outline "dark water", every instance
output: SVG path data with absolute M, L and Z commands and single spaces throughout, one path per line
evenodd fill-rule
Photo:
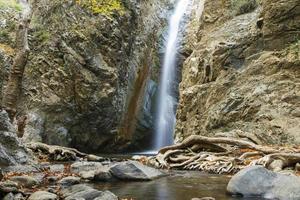
M 122 199 L 147 200 L 189 200 L 196 197 L 213 197 L 217 200 L 239 200 L 241 199 L 246 200 L 246 198 L 242 198 L 232 197 L 226 194 L 226 187 L 230 177 L 226 176 L 216 175 L 210 175 L 199 172 L 190 171 L 188 172 L 175 172 L 173 175 L 148 182 L 123 182 L 103 183 L 92 185 L 96 188 L 102 190 L 109 190 L 117 195 Z M 262 198 L 251 198 L 251 200 L 259 199 Z M 248 197 L 247 200 L 250 200 Z

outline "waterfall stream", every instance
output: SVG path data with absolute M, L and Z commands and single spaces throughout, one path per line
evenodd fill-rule
M 179 0 L 172 15 L 169 20 L 169 27 L 164 58 L 163 63 L 160 80 L 158 92 L 157 106 L 155 126 L 155 130 L 154 145 L 153 149 L 156 150 L 164 146 L 173 144 L 173 134 L 175 126 L 176 116 L 176 100 L 174 96 L 174 86 L 176 79 L 177 55 L 177 51 L 180 44 L 180 27 L 183 20 L 189 4 L 191 0 Z

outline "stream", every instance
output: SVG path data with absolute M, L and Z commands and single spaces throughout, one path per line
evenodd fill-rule
M 226 187 L 230 177 L 222 175 L 213 175 L 200 172 L 192 171 L 172 171 L 170 176 L 147 182 L 120 182 L 100 183 L 92 184 L 93 187 L 102 190 L 109 190 L 117 195 L 121 199 L 136 200 L 140 200 L 144 199 L 149 200 L 190 200 L 193 198 L 209 197 L 213 197 L 217 200 L 261 200 L 261 198 L 244 198 L 232 197 L 226 193 Z

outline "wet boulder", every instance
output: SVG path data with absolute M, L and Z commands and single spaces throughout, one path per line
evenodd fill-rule
M 292 175 L 286 175 L 270 171 L 261 166 L 252 166 L 245 169 L 234 175 L 228 184 L 227 189 L 228 192 L 235 195 L 241 195 L 247 197 L 257 196 L 262 198 L 269 199 L 289 200 L 293 200 L 300 199 L 300 178 Z
M 59 183 L 60 185 L 64 186 L 68 186 L 75 185 L 80 183 L 80 178 L 78 177 L 68 176 L 70 177 L 66 177 L 60 180 Z
M 84 184 L 79 184 L 65 189 L 61 191 L 62 195 L 62 197 L 66 200 L 78 199 L 93 200 L 97 199 L 106 200 L 116 200 L 119 198 L 112 193 L 108 191 L 101 191 L 91 188 L 91 187 Z
M 27 154 L 27 150 L 26 149 L 22 143 L 17 137 L 17 135 L 13 126 L 10 122 L 7 112 L 1 110 L 0 115 L 0 139 L 1 137 L 0 144 L 0 165 L 9 166 L 7 165 L 22 164 L 28 162 L 29 158 Z
M 136 180 L 147 181 L 164 176 L 165 174 L 163 173 L 159 170 L 146 166 L 138 162 L 134 161 L 128 161 L 124 162 L 118 163 L 111 167 L 110 170 L 113 176 L 119 179 L 124 180 L 132 180 L 132 181 Z
M 34 192 L 33 195 L 32 193 L 28 199 L 29 200 L 57 200 L 58 198 L 56 194 L 51 193 L 44 191 L 36 191 L 38 192 Z

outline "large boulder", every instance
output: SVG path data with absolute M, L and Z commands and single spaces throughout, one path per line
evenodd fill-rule
M 246 197 L 257 196 L 263 198 L 269 199 L 290 200 L 295 200 L 300 199 L 300 178 L 295 176 L 291 176 L 277 173 L 270 171 L 261 166 L 251 166 L 241 171 L 234 176 L 232 178 L 228 184 L 227 189 L 228 192 L 235 195 L 242 195 Z
M 80 183 L 80 178 L 78 177 L 68 176 L 70 177 L 66 177 L 60 180 L 59 183 L 60 185 L 64 186 L 68 186 L 75 185 Z
M 114 177 L 115 177 L 122 180 L 132 180 L 132 181 L 136 180 L 147 181 L 164 176 L 165 174 L 163 173 L 159 170 L 146 166 L 138 162 L 134 161 L 128 161 L 124 162 L 118 163 L 110 168 L 110 171 Z
M 19 164 L 23 164 L 27 162 L 28 162 L 29 158 L 27 154 L 27 151 L 23 144 L 17 136 L 15 130 L 10 122 L 8 115 L 5 111 L 1 111 L 0 114 L 0 139 L 1 137 L 0 144 L 0 166 L 2 165 L 6 166 L 8 165 Z
M 32 193 L 28 199 L 29 200 L 57 200 L 58 198 L 59 197 L 55 194 L 44 191 L 36 191 L 38 192 L 34 192 L 33 195 Z
M 66 200 L 80 199 L 91 200 L 99 199 L 104 200 L 116 200 L 119 198 L 112 193 L 108 191 L 100 191 L 92 188 L 88 186 L 83 184 L 78 184 L 80 185 L 75 185 L 71 187 L 65 189 L 61 191 L 62 197 Z

